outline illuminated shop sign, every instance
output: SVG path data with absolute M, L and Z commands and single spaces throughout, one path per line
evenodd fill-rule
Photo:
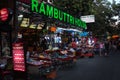
M 23 43 L 14 43 L 13 46 L 13 56 L 14 70 L 17 71 L 25 71 L 25 61 L 24 54 Z
M 20 26 L 23 27 L 28 27 L 29 25 L 29 21 L 30 23 L 29 18 L 23 18 L 23 19 Z
M 8 19 L 9 13 L 8 9 L 6 8 L 4 8 L 0 10 L 0 20 L 2 21 L 6 21 Z
M 40 22 L 42 23 L 38 24 L 30 23 L 30 19 L 28 18 L 23 18 L 21 22 L 20 27 L 25 28 L 38 29 L 42 29 L 44 25 L 44 23 Z
M 39 3 L 38 0 L 31 0 L 31 8 L 32 12 L 34 12 L 48 16 L 58 20 L 66 22 L 79 27 L 86 29 L 86 23 L 83 21 L 77 18 L 73 17 L 73 16 L 58 9 L 50 5 L 43 3 L 45 2 Z

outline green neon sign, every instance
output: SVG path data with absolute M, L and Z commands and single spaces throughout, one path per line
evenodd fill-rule
M 53 8 L 54 7 L 50 6 L 47 5 L 46 11 L 47 9 L 46 13 L 47 12 L 46 14 L 48 15 L 46 16 L 53 17 Z
M 71 15 L 60 10 L 50 5 L 43 3 L 45 2 L 39 3 L 38 0 L 31 0 L 31 8 L 32 12 L 37 12 L 37 13 L 45 15 L 56 19 L 62 21 L 69 23 L 76 26 L 81 27 L 85 29 L 86 29 L 86 23 L 85 22 L 80 20 L 81 19 L 76 18 Z
M 58 11 L 60 11 L 56 8 L 54 8 L 54 18 L 57 19 L 58 19 Z

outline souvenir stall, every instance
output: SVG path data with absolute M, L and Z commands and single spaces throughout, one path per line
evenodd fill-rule
M 93 52 L 95 41 L 93 37 L 89 35 L 89 32 L 85 32 L 83 31 L 79 33 L 80 39 L 79 44 L 79 48 L 76 52 L 76 55 L 80 57 L 77 58 L 81 57 L 80 58 L 86 57 L 90 57 L 88 58 L 94 57 L 94 53 Z

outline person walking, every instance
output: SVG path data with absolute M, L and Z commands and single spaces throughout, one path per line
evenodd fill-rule
M 110 43 L 109 40 L 106 40 L 104 44 L 105 46 L 105 56 L 108 56 L 110 47 Z
M 105 46 L 103 42 L 100 42 L 99 46 L 100 44 L 100 52 L 99 52 L 101 57 L 102 56 L 103 56 Z

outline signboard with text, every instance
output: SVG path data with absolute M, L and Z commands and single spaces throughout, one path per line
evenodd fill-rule
M 25 71 L 25 61 L 24 54 L 23 43 L 14 43 L 13 46 L 13 56 L 14 70 L 17 71 Z
M 95 22 L 95 16 L 93 15 L 87 15 L 85 16 L 81 16 L 81 20 L 87 22 L 85 23 L 90 23 Z
M 39 2 L 38 0 L 31 0 L 31 12 L 33 13 L 37 13 L 41 15 L 44 15 L 57 20 L 62 21 L 66 23 L 68 23 L 72 25 L 74 25 L 78 27 L 80 27 L 86 29 L 87 26 L 85 22 L 80 19 L 73 16 L 61 10 L 60 10 L 53 6 L 45 3 L 44 2 L 40 3 Z

